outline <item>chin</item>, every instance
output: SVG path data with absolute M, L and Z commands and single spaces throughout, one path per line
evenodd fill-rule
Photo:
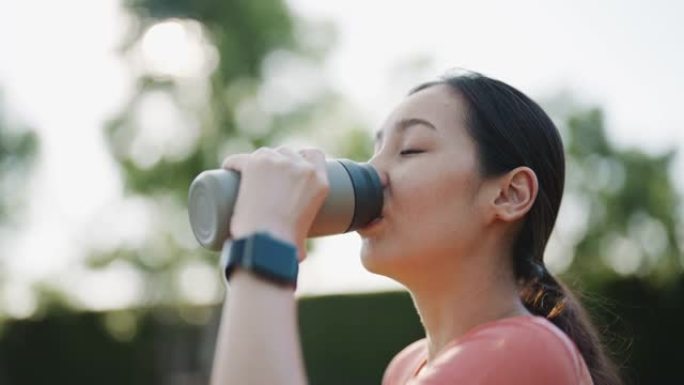
M 366 270 L 372 273 L 383 275 L 387 275 L 383 271 L 388 267 L 386 266 L 392 262 L 387 260 L 392 259 L 385 256 L 383 256 L 375 245 L 370 241 L 364 239 L 360 253 L 361 260 L 362 264 Z
M 372 273 L 384 276 L 396 280 L 401 276 L 400 272 L 406 268 L 406 263 L 410 259 L 395 251 L 383 249 L 379 244 L 375 244 L 364 241 L 360 255 L 362 264 L 366 270 Z

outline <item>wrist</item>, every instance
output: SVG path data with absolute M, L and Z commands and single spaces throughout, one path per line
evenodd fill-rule
M 231 275 L 230 282 L 231 287 L 233 288 L 237 285 L 245 285 L 254 289 L 255 287 L 270 288 L 269 290 L 291 293 L 295 292 L 296 287 L 291 285 L 284 285 L 274 284 L 274 282 L 259 275 L 247 269 L 240 267 L 236 267 Z

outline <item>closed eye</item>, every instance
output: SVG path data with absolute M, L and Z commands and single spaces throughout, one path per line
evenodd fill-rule
M 404 156 L 405 155 L 410 155 L 422 153 L 424 152 L 423 150 L 411 149 L 405 149 L 407 150 L 402 150 L 400 153 L 400 155 Z

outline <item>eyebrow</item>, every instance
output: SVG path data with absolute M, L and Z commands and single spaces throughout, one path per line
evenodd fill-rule
M 400 133 L 404 132 L 409 128 L 420 125 L 427 127 L 433 130 L 436 130 L 436 128 L 433 124 L 426 120 L 419 118 L 406 118 L 408 119 L 403 119 L 396 123 L 395 126 L 396 130 Z M 382 141 L 383 137 L 383 132 L 384 131 L 380 130 L 376 132 L 375 139 L 376 144 Z

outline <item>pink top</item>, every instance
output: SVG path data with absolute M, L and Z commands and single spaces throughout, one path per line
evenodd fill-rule
M 422 339 L 411 344 L 394 357 L 384 375 L 382 385 L 444 385 L 448 384 L 493 385 L 505 384 L 510 385 L 594 385 L 583 359 L 576 346 L 568 336 L 545 318 L 538 316 L 526 315 L 501 319 L 476 326 L 461 337 L 447 345 L 430 363 L 426 364 L 428 352 L 426 339 Z

